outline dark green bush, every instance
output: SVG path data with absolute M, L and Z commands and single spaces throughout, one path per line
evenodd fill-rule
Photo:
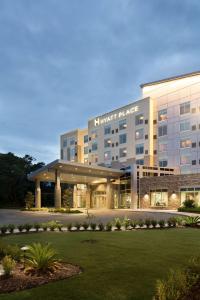
M 90 224 L 91 230 L 95 231 L 93 230 L 96 230 L 96 223 L 92 223 Z
M 99 231 L 103 231 L 104 229 L 104 224 L 103 223 L 99 223 L 98 226 L 99 227 Z
M 24 225 L 24 229 L 27 231 L 25 232 L 29 232 L 32 228 L 33 226 L 31 224 L 27 223 L 25 224 Z
M 144 222 L 147 227 L 148 228 L 149 228 L 151 224 L 151 220 L 149 219 L 145 219 L 145 222 Z
M 183 207 L 186 208 L 195 208 L 196 204 L 195 206 L 195 201 L 193 200 L 187 199 L 189 200 L 185 200 L 183 203 Z
M 24 225 L 20 224 L 17 226 L 17 227 L 20 233 L 21 232 L 24 230 Z
M 109 221 L 106 225 L 106 231 L 111 231 L 112 229 L 112 223 L 110 222 Z
M 37 232 L 38 232 L 41 226 L 42 225 L 38 223 L 34 223 L 33 227 L 36 231 Z
M 141 218 L 138 222 L 138 224 L 141 228 L 142 227 L 144 226 L 144 222 Z
M 15 228 L 15 225 L 13 224 L 9 224 L 8 227 L 8 231 L 11 233 L 13 233 Z
M 159 220 L 158 225 L 159 223 L 160 228 L 164 228 L 165 226 L 165 221 L 163 220 Z
M 67 226 L 68 231 L 71 231 L 72 227 L 72 223 L 68 223 Z
M 4 234 L 7 232 L 8 228 L 8 226 L 7 225 L 3 225 L 2 227 L 1 225 L 1 233 Z
M 76 222 L 75 226 L 77 230 L 80 230 L 81 224 L 77 222 Z
M 151 219 L 151 224 L 155 229 L 158 223 L 157 220 L 153 219 L 152 221 Z
M 89 226 L 90 225 L 86 222 L 85 221 L 82 225 L 82 227 L 85 229 L 83 230 L 87 230 Z

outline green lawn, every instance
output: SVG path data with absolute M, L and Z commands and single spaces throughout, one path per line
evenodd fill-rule
M 119 300 L 125 300 L 129 299 L 140 300 L 152 299 L 156 279 L 164 277 L 170 268 L 184 265 L 192 255 L 196 255 L 200 254 L 200 230 L 196 229 L 172 229 L 168 230 L 140 230 L 129 232 L 102 232 L 56 233 L 55 232 L 45 233 L 14 235 L 3 238 L 8 242 L 22 245 L 37 241 L 38 242 L 51 242 L 58 252 L 63 260 L 79 265 L 85 270 L 82 274 L 72 278 L 58 282 L 53 283 L 29 290 L 0 296 L 0 299 L 12 300 L 17 299 L 52 300 L 50 299 L 63 300 L 75 299 L 78 300 Z M 82 241 L 90 238 L 98 240 L 95 244 L 82 243 Z

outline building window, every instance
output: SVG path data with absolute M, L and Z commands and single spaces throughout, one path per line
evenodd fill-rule
M 140 115 L 136 115 L 135 118 L 135 125 L 139 125 L 143 124 L 144 120 L 144 118 L 143 114 L 138 114 Z
M 181 104 L 180 105 L 180 115 L 187 114 L 185 113 L 190 113 L 190 102 L 189 101 Z
M 96 151 L 98 148 L 98 146 L 97 142 L 93 142 L 92 145 L 92 151 Z
M 161 159 L 163 160 L 159 160 L 159 167 L 167 167 L 168 163 L 169 162 L 165 159 Z
M 127 126 L 126 119 L 122 120 L 120 120 L 119 123 L 119 130 L 122 130 L 127 128 Z
M 120 148 L 119 150 L 119 154 L 120 158 L 128 156 L 127 155 L 127 149 L 125 148 Z
M 180 148 L 190 148 L 191 146 L 191 140 L 189 139 L 184 139 L 186 140 L 181 140 L 180 143 Z
M 181 155 L 180 160 L 181 165 L 186 165 L 191 163 L 191 160 L 190 155 Z
M 94 139 L 98 137 L 97 131 L 95 130 L 94 129 L 91 133 L 91 138 Z
M 164 126 L 159 126 L 158 129 L 158 135 L 159 137 L 167 135 L 167 125 L 162 125 Z
M 143 154 L 144 154 L 144 144 L 140 144 L 136 145 L 136 155 Z
M 196 165 L 196 160 L 192 160 L 192 165 Z
M 137 140 L 145 138 L 144 137 L 144 129 L 142 128 L 135 131 L 135 139 Z
M 88 135 L 85 135 L 84 138 L 84 143 L 88 143 Z
M 63 140 L 63 147 L 67 147 L 67 139 L 65 137 Z
M 137 165 L 144 165 L 144 159 L 137 159 L 136 162 Z
M 158 121 L 166 121 L 167 119 L 167 109 L 163 109 L 159 111 L 158 114 Z
M 123 144 L 126 143 L 127 139 L 127 135 L 126 134 L 123 134 L 119 135 L 119 144 Z
M 182 206 L 183 204 L 186 200 L 193 200 L 195 202 L 196 206 L 200 206 L 200 187 L 187 187 L 189 188 L 185 187 L 187 188 L 181 188 L 180 192 L 181 196 L 181 202 Z
M 195 131 L 196 129 L 196 125 L 192 125 L 192 131 Z
M 186 131 L 190 130 L 190 121 L 186 120 L 184 122 L 183 120 L 180 124 L 180 131 L 183 132 L 181 131 Z
M 111 151 L 106 151 L 104 154 L 104 161 L 110 161 L 111 159 Z
M 88 147 L 84 147 L 84 154 L 88 154 Z
M 70 139 L 70 145 L 75 145 L 75 139 L 76 138 L 72 137 Z
M 109 125 L 107 126 L 105 126 L 104 129 L 104 134 L 107 135 L 105 134 L 110 134 L 111 132 L 111 126 Z
M 105 148 L 110 147 L 111 147 L 111 139 L 105 139 L 104 142 L 104 146 Z
M 159 142 L 158 147 L 159 152 L 163 152 L 167 151 L 167 142 Z
M 168 194 L 167 190 L 156 190 L 154 191 L 150 191 L 151 205 L 153 207 L 166 207 L 168 204 Z
M 196 142 L 192 142 L 192 148 L 196 148 Z

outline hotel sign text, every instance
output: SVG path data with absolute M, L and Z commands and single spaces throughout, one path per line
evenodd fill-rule
M 126 109 L 113 114 L 109 115 L 105 117 L 99 117 L 95 119 L 94 120 L 94 125 L 97 126 L 105 124 L 109 122 L 120 118 L 125 117 L 138 111 L 139 109 L 139 107 L 138 106 L 134 106 L 129 109 Z

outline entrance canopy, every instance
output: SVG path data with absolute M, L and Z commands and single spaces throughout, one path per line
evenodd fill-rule
M 75 183 L 89 184 L 107 181 L 107 179 L 118 179 L 124 172 L 116 169 L 98 166 L 91 166 L 79 163 L 69 162 L 62 160 L 56 160 L 41 168 L 33 172 L 28 175 L 28 179 L 32 181 L 37 181 L 35 180 L 46 182 L 56 182 L 56 173 L 59 172 L 60 174 L 60 181 L 64 183 L 72 183 L 77 184 Z

